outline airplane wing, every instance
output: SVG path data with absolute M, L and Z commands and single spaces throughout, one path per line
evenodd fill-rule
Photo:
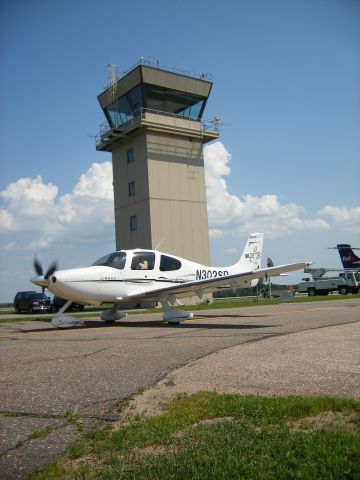
M 312 262 L 303 262 L 299 263 L 289 264 L 261 269 L 248 272 L 235 274 L 224 277 L 187 282 L 169 287 L 151 290 L 145 293 L 142 291 L 138 293 L 134 292 L 128 299 L 143 299 L 157 301 L 162 297 L 172 296 L 177 297 L 186 297 L 192 295 L 197 295 L 212 291 L 220 287 L 236 287 L 239 283 L 243 284 L 255 279 L 277 276 L 285 272 L 299 270 L 308 267 Z

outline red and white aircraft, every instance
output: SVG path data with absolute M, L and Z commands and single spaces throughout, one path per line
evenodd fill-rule
M 153 250 L 138 249 L 117 251 L 104 256 L 89 267 L 64 270 L 56 270 L 56 264 L 51 265 L 44 276 L 39 260 L 34 259 L 34 265 L 37 276 L 30 280 L 35 284 L 46 288 L 55 295 L 69 300 L 53 319 L 52 323 L 61 329 L 80 322 L 62 315 L 73 302 L 96 305 L 104 303 L 113 303 L 113 308 L 102 312 L 101 319 L 108 322 L 118 320 L 127 314 L 119 310 L 123 303 L 148 301 L 161 302 L 164 308 L 163 320 L 170 323 L 177 324 L 193 316 L 191 312 L 180 310 L 170 310 L 173 305 L 181 305 L 179 298 L 196 295 L 201 299 L 204 293 L 211 292 L 221 287 L 244 288 L 256 286 L 260 278 L 266 278 L 287 272 L 302 269 L 312 264 L 304 262 L 276 266 L 260 269 L 263 244 L 263 233 L 252 233 L 248 239 L 243 252 L 237 263 L 228 267 L 209 267 L 172 255 Z

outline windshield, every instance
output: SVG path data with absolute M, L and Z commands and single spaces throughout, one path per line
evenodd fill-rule
M 34 300 L 48 300 L 48 298 L 45 294 L 39 293 L 31 293 L 27 295 L 27 298 Z
M 102 257 L 92 264 L 92 266 L 107 266 L 119 269 L 123 269 L 125 267 L 126 257 L 126 253 L 124 252 L 115 252 L 106 255 Z

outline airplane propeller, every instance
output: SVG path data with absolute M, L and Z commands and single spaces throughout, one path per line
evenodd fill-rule
M 43 272 L 43 268 L 39 259 L 36 255 L 33 261 L 34 270 L 37 275 L 37 277 L 31 281 L 42 287 L 43 291 L 48 286 L 49 280 L 49 279 L 58 268 L 58 264 L 57 261 L 53 261 L 49 266 L 47 269 L 45 275 Z

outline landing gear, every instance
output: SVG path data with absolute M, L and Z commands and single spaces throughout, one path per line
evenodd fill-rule
M 54 326 L 60 329 L 65 328 L 69 328 L 80 325 L 84 323 L 82 319 L 78 319 L 74 317 L 64 315 L 64 313 L 69 306 L 71 305 L 72 301 L 68 300 L 53 318 L 51 322 Z
M 109 323 L 116 322 L 114 321 L 119 320 L 127 316 L 127 312 L 119 311 L 117 310 L 120 308 L 120 304 L 114 304 L 112 308 L 107 310 L 104 310 L 101 314 L 101 319 L 106 322 Z
M 170 305 L 170 301 L 172 304 L 176 303 L 181 304 L 178 300 L 171 301 L 172 300 L 166 299 L 159 299 L 164 308 L 163 319 L 166 322 L 173 325 L 178 325 L 185 320 L 193 318 L 193 313 L 188 311 L 180 310 L 172 310 Z

